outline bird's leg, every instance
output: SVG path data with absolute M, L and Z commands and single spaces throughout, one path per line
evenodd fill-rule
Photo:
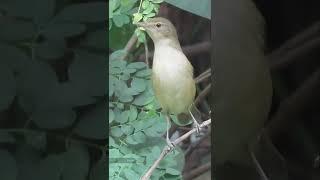
M 196 128 L 197 133 L 201 132 L 200 131 L 200 125 L 199 124 L 193 115 L 191 111 L 191 108 L 193 104 L 191 104 L 188 110 L 192 118 L 194 124 Z
M 168 114 L 166 114 L 165 117 L 166 117 L 167 125 L 166 139 L 167 145 L 170 147 L 168 148 L 173 148 L 174 146 L 174 144 L 170 141 L 169 136 L 170 122 L 170 118 Z

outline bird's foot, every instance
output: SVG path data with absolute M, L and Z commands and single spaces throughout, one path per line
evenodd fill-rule
M 196 132 L 199 133 L 200 133 L 201 128 L 199 123 L 194 119 L 194 125 L 196 129 Z
M 171 142 L 169 138 L 166 138 L 167 145 L 169 150 L 173 149 L 175 146 L 173 142 Z

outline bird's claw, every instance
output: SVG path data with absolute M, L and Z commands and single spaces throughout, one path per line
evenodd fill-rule
M 198 133 L 200 133 L 201 128 L 198 122 L 196 121 L 194 121 L 195 126 L 197 134 Z
M 169 150 L 173 149 L 175 147 L 174 143 L 172 143 L 168 138 L 166 139 L 167 145 Z

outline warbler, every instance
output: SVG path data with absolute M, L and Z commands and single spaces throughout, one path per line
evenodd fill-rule
M 152 83 L 155 96 L 158 101 L 167 120 L 167 126 L 166 141 L 169 146 L 174 146 L 169 139 L 170 114 L 178 115 L 178 117 L 188 117 L 186 115 L 192 119 L 199 133 L 199 125 L 191 112 L 191 111 L 196 93 L 196 88 L 193 76 L 193 67 L 183 52 L 178 37 L 177 32 L 173 24 L 168 19 L 161 17 L 157 17 L 151 18 L 143 22 L 136 23 L 136 25 L 145 29 L 145 30 L 152 40 L 154 44 L 154 52 L 152 68 Z

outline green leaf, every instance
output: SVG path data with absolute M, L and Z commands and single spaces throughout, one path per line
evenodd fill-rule
M 71 108 L 63 107 L 58 107 L 54 106 L 52 107 L 48 106 L 50 107 L 40 107 L 36 108 L 36 110 L 32 112 L 31 117 L 31 118 L 36 125 L 41 128 L 52 129 L 57 129 L 64 128 L 68 127 L 72 125 L 76 118 L 76 114 L 75 113 Z
M 140 143 L 144 143 L 146 140 L 146 135 L 144 133 L 140 131 L 141 132 L 137 132 L 132 135 L 132 137 L 136 142 Z
M 133 69 L 142 69 L 146 67 L 147 67 L 145 63 L 143 62 L 132 62 L 134 63 L 129 63 L 127 66 L 128 69 L 132 68 Z
M 38 168 L 37 174 L 34 178 L 34 180 L 41 180 L 45 179 L 50 180 L 59 180 L 62 173 L 63 163 L 61 156 L 57 155 L 50 155 L 43 159 L 42 159 L 38 165 L 37 170 Z
M 145 9 L 151 4 L 149 1 L 146 0 L 142 2 L 142 8 Z
M 168 167 L 167 169 L 166 167 L 166 172 L 167 174 L 176 175 L 180 175 L 181 173 L 181 172 L 175 169 Z
M 126 44 L 129 40 L 131 37 L 135 27 L 130 23 L 124 25 L 120 28 L 116 26 L 113 26 L 111 30 L 108 33 L 109 41 L 108 39 L 109 48 L 111 48 L 113 50 L 118 50 L 124 48 Z
M 51 39 L 51 38 L 46 41 L 43 42 L 36 45 L 35 50 L 36 55 L 41 58 L 49 60 L 52 59 L 56 59 L 60 58 L 64 55 L 66 48 L 66 46 L 64 40 L 62 39 L 56 40 L 58 39 Z
M 0 174 L 1 180 L 16 180 L 18 174 L 18 170 L 16 161 L 15 159 L 8 151 L 0 149 L 0 160 L 1 158 L 0 165 Z
M 152 101 L 154 97 L 149 91 L 145 91 L 141 94 L 140 94 L 136 97 L 135 98 L 133 102 L 134 105 L 141 106 L 147 105 L 148 103 L 152 102 Z
M 164 2 L 164 0 L 152 0 L 153 3 L 160 3 Z
M 41 159 L 41 152 L 37 151 L 33 148 L 32 147 L 25 144 L 23 144 L 18 146 L 16 151 L 15 154 L 15 158 L 16 158 L 19 170 L 17 180 L 34 180 L 34 179 L 38 174 L 38 164 Z
M 166 0 L 164 1 L 175 6 L 179 8 L 192 13 L 203 17 L 209 19 L 211 19 L 211 0 L 199 0 L 201 1 L 187 0 L 182 1 L 180 0 Z
M 146 70 L 137 71 L 139 72 L 135 73 L 135 76 L 138 77 L 149 77 L 152 73 L 153 72 L 149 69 L 144 69 Z
M 1 2 L 0 5 L 7 11 L 9 16 L 14 16 L 18 17 L 31 18 L 37 23 L 35 24 L 42 24 L 50 19 L 54 13 L 55 7 L 55 0 L 35 0 L 23 1 L 15 0 L 11 0 L 9 1 Z
M 138 92 L 143 92 L 147 87 L 146 80 L 139 78 L 133 78 L 131 82 L 131 88 Z
M 0 89 L 0 93 L 2 97 L 0 99 L 0 111 L 7 109 L 12 102 L 14 98 L 16 95 L 16 82 L 12 71 L 7 65 L 3 64 L 0 63 L 0 84 L 2 84 L 2 86 Z
M 109 123 L 111 123 L 115 118 L 114 111 L 113 113 L 112 109 L 109 109 Z
M 107 48 L 107 37 L 108 35 L 106 30 L 102 29 L 103 30 L 98 30 L 93 32 L 89 32 L 89 33 L 86 38 L 84 42 L 83 43 L 84 45 L 95 48 L 106 50 Z M 113 24 L 110 21 L 108 22 L 111 24 Z
M 130 111 L 124 111 L 122 112 L 121 112 L 119 116 L 116 117 L 116 121 L 120 123 L 120 124 L 124 124 L 125 123 L 129 120 Z
M 111 127 L 110 131 L 112 136 L 115 137 L 119 137 L 123 135 L 123 133 L 120 127 Z
M 120 1 L 121 5 L 121 12 L 126 13 L 127 13 L 127 11 L 131 10 L 134 6 L 138 0 L 122 0 Z
M 18 73 L 28 68 L 32 61 L 30 59 L 23 50 L 17 48 L 17 47 L 6 44 L 4 44 L 0 42 L 0 51 L 2 62 L 5 62 L 13 71 Z
M 113 20 L 114 24 L 118 27 L 122 27 L 124 24 L 128 24 L 130 21 L 130 20 L 128 16 L 124 14 L 119 14 L 121 15 L 115 15 L 113 16 Z
M 106 109 L 107 105 L 103 104 L 96 107 L 87 113 L 83 115 L 79 118 L 79 122 L 76 126 L 74 130 L 75 133 L 83 137 L 94 139 L 107 139 L 107 132 L 108 124 L 106 121 Z
M 35 34 L 35 30 L 36 32 L 34 25 L 30 22 L 28 22 L 20 20 L 2 20 L 4 21 L 0 21 L 0 39 L 6 41 L 17 41 L 31 39 Z
M 55 23 L 51 24 L 47 25 L 49 26 L 45 26 L 45 28 L 42 32 L 42 34 L 50 38 L 58 38 L 60 39 L 62 37 L 71 37 L 82 34 L 83 33 L 86 31 L 86 26 L 82 24 L 78 23 Z
M 47 145 L 47 138 L 46 133 L 42 132 L 30 132 L 25 135 L 25 138 L 26 144 L 30 145 L 32 147 L 37 150 L 41 151 L 45 150 L 45 149 Z
M 96 96 L 101 97 L 106 95 L 107 91 L 105 83 L 107 82 L 107 73 L 106 69 L 107 67 L 107 63 L 105 57 L 95 54 L 83 51 L 75 51 L 75 58 L 69 69 L 69 80 L 74 83 L 79 87 L 79 91 L 81 91 L 88 96 Z
M 57 77 L 55 73 L 51 67 L 46 63 L 39 61 L 31 61 L 32 65 L 24 67 L 17 78 L 18 89 L 19 95 L 19 103 L 25 111 L 30 113 L 35 110 L 38 105 L 39 107 L 43 106 L 45 100 L 49 98 L 48 93 L 52 91 L 57 86 L 58 82 Z
M 125 139 L 126 143 L 133 145 L 139 144 L 139 142 L 135 140 L 132 136 L 127 136 Z
M 138 113 L 137 108 L 131 105 L 130 107 L 129 120 L 129 121 L 133 121 L 136 120 Z
M 0 131 L 0 143 L 14 143 L 15 142 L 15 138 L 10 134 L 9 133 L 4 131 Z
M 72 145 L 67 151 L 62 154 L 63 162 L 64 162 L 64 166 L 62 174 L 62 178 L 64 179 L 73 180 L 86 180 L 89 170 L 90 157 L 87 148 L 84 147 L 79 145 Z
M 131 169 L 126 169 L 124 172 L 124 174 L 127 180 L 128 179 L 140 179 L 140 176 L 142 175 L 140 175 Z
M 91 2 L 89 3 L 81 3 L 75 4 L 68 6 L 65 8 L 60 12 L 58 14 L 54 19 L 55 22 L 83 22 L 88 23 L 101 22 L 106 20 L 107 16 L 106 12 L 107 4 L 104 2 Z
M 126 65 L 126 61 L 122 60 L 121 59 L 127 54 L 126 50 L 121 49 L 121 50 L 114 51 L 109 57 L 109 68 L 111 67 L 115 68 L 113 67 L 124 67 Z
M 144 10 L 142 13 L 143 14 L 149 14 L 153 11 L 154 7 L 154 5 L 152 4 L 148 4 L 150 5 L 146 8 Z
M 127 124 L 121 126 L 121 128 L 122 132 L 127 135 L 129 135 L 133 133 L 134 129 L 131 125 L 125 125 Z
M 133 24 L 134 24 L 140 21 L 143 17 L 144 16 L 140 13 L 134 13 L 133 16 Z

